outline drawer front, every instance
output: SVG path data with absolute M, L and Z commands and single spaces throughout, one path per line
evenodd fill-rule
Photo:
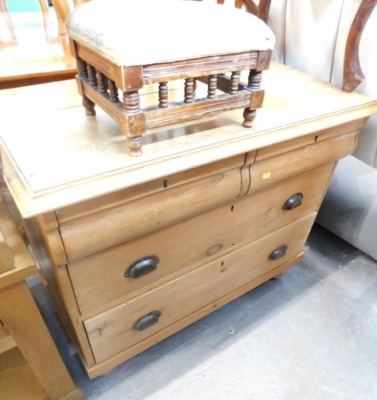
M 199 262 L 204 263 L 240 246 L 244 242 L 248 242 L 317 210 L 322 199 L 333 169 L 333 163 L 279 183 L 265 191 L 242 198 L 235 202 L 150 234 L 136 239 L 76 262 L 69 263 L 69 273 L 79 308 L 82 314 L 102 311 L 154 287 L 175 276 L 182 273 L 182 269 L 192 269 Z
M 341 136 L 318 142 L 269 158 L 264 158 L 265 154 L 260 158 L 256 157 L 256 162 L 250 166 L 250 183 L 249 192 L 261 190 L 270 185 L 272 185 L 290 176 L 298 174 L 339 159 L 351 153 L 356 147 L 358 131 Z
M 96 362 L 101 362 L 123 351 L 148 338 L 153 342 L 152 335 L 213 302 L 293 258 L 301 252 L 316 215 L 312 214 L 245 246 L 233 252 L 227 254 L 203 266 L 142 295 L 111 310 L 92 318 L 85 320 L 84 324 Z
M 261 161 L 261 160 L 302 148 L 306 146 L 312 145 L 316 142 L 320 142 L 335 138 L 350 133 L 359 131 L 363 126 L 366 120 L 364 119 L 349 122 L 331 128 L 315 132 L 311 134 L 300 137 L 279 143 L 277 143 L 267 147 L 259 149 L 257 154 L 256 161 Z
M 240 170 L 244 159 L 242 155 L 227 160 L 180 174 L 171 176 L 166 179 L 155 181 L 135 189 L 114 194 L 98 200 L 85 203 L 57 212 L 59 227 L 69 262 L 78 259 L 171 224 L 177 221 L 218 206 L 237 197 L 241 187 L 241 175 Z

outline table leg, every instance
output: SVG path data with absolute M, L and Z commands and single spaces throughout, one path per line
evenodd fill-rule
M 53 400 L 78 400 L 83 398 L 81 392 L 75 385 L 64 364 L 30 292 L 24 280 L 18 283 L 0 290 L 0 314 L 2 322 L 13 338 L 21 352 L 48 395 Z

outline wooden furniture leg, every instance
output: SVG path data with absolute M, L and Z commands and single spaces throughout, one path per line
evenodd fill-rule
M 77 389 L 64 364 L 46 327 L 41 315 L 27 286 L 24 280 L 9 287 L 4 288 L 0 291 L 1 317 L 2 324 L 7 328 L 18 347 L 35 374 L 51 400 L 59 399 L 70 400 L 75 400 L 82 399 L 82 395 L 79 389 Z

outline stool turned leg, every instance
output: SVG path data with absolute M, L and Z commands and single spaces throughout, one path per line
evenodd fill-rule
M 85 109 L 86 116 L 87 115 L 96 115 L 95 107 L 95 103 L 89 99 L 89 98 L 84 95 L 83 96 L 82 103 Z
M 253 122 L 256 117 L 256 110 L 252 110 L 248 108 L 245 108 L 243 114 L 244 122 L 243 120 L 242 126 L 247 128 L 251 128 L 253 126 Z
M 77 61 L 77 68 L 79 81 L 78 82 L 82 80 L 86 80 L 90 81 L 91 78 L 93 80 L 93 66 L 92 69 L 90 72 L 92 75 L 89 79 L 89 75 L 90 66 L 83 60 L 81 58 L 77 58 L 76 63 Z M 82 86 L 80 91 L 82 95 L 82 103 L 85 109 L 86 115 L 95 115 L 96 113 L 94 107 L 95 105 L 89 98 L 85 96 Z
M 247 88 L 253 92 L 260 89 L 262 74 L 260 71 L 252 70 L 250 70 Z M 253 126 L 253 122 L 256 116 L 256 110 L 248 107 L 244 109 L 244 113 L 243 114 L 244 120 L 242 125 L 245 127 L 250 128 Z M 253 95 L 252 93 L 251 96 Z
M 140 102 L 139 95 L 138 91 L 133 91 L 129 92 L 124 92 L 123 97 L 123 105 L 125 113 L 125 125 L 122 126 L 123 132 L 127 137 L 129 151 L 131 156 L 140 156 L 142 153 L 141 149 L 143 140 L 141 135 L 146 131 L 145 124 L 145 118 L 144 113 L 140 112 Z
M 231 95 L 235 95 L 238 93 L 240 81 L 240 71 L 236 71 L 231 73 L 229 92 Z M 245 108 L 243 114 L 243 116 L 244 120 L 242 125 L 249 128 L 252 127 L 253 122 L 256 116 L 256 111 L 249 108 Z M 251 80 L 250 73 L 249 78 L 249 82 L 248 87 L 249 89 L 250 82 Z
M 89 84 L 94 87 L 97 87 L 98 84 L 96 71 L 94 67 L 88 64 L 87 65 L 87 75 Z M 86 111 L 86 115 L 95 115 L 96 113 L 94 107 L 95 107 L 95 103 L 88 98 L 87 98 L 84 93 L 83 98 L 83 107 L 84 105 Z
M 142 155 L 142 151 L 141 149 L 143 140 L 142 136 L 138 136 L 134 137 L 128 137 L 128 146 L 130 154 L 133 157 Z

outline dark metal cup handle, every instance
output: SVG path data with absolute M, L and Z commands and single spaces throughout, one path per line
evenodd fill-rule
M 291 210 L 300 206 L 301 206 L 303 198 L 303 194 L 299 192 L 293 195 L 288 199 L 286 201 L 283 205 L 282 208 L 284 210 Z
M 287 245 L 283 245 L 279 247 L 272 252 L 271 253 L 268 258 L 268 260 L 276 260 L 281 258 L 286 255 L 287 247 L 288 249 Z
M 158 323 L 161 313 L 160 311 L 154 311 L 145 315 L 135 322 L 133 326 L 133 329 L 138 331 L 142 331 L 157 323 Z
M 148 256 L 139 259 L 129 266 L 125 272 L 124 276 L 128 278 L 137 278 L 141 276 L 143 276 L 153 271 L 157 268 L 157 266 L 160 261 L 158 257 L 156 256 Z

